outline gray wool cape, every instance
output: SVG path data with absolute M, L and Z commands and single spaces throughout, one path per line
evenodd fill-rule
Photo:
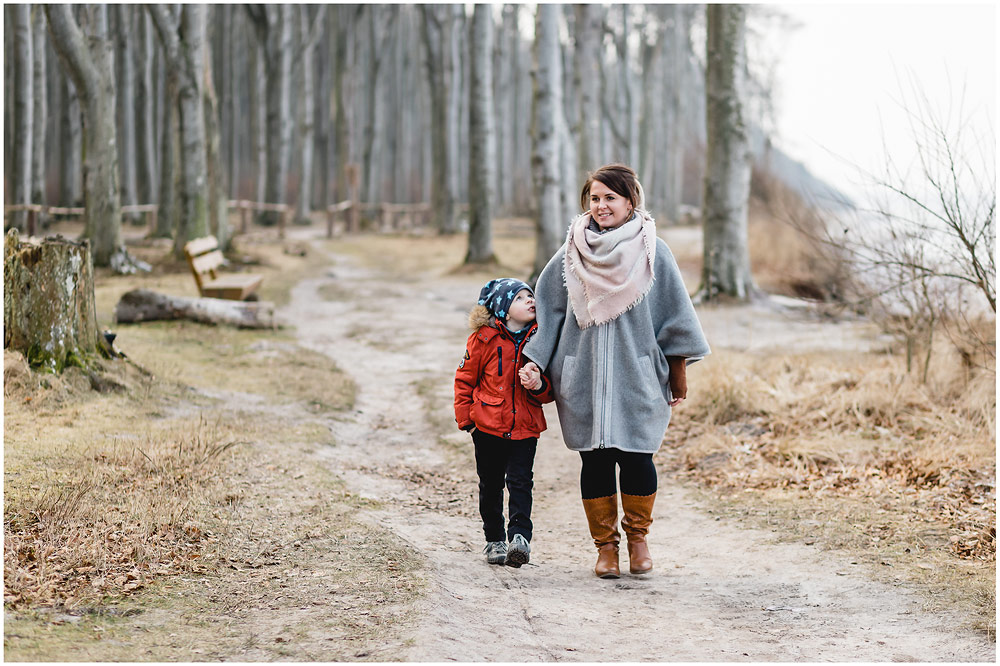
M 668 356 L 685 357 L 689 364 L 711 353 L 673 255 L 664 241 L 657 237 L 652 288 L 639 302 L 611 321 L 581 329 L 577 323 L 563 278 L 565 244 L 550 260 L 540 275 L 535 289 L 538 327 L 536 335 L 526 344 L 523 355 L 537 364 L 551 378 L 563 437 L 568 449 L 579 451 L 614 448 L 630 452 L 655 453 L 660 447 L 671 416 Z

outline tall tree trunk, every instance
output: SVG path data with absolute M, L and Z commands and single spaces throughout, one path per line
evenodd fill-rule
M 534 55 L 535 63 L 533 125 L 534 150 L 532 160 L 533 173 L 539 205 L 536 220 L 537 237 L 533 276 L 537 276 L 563 242 L 564 217 L 563 194 L 559 161 L 561 153 L 559 123 L 563 116 L 561 60 L 558 24 L 559 9 L 557 5 L 543 4 L 536 8 Z
M 316 46 L 320 35 L 319 28 L 323 26 L 327 6 L 319 6 L 317 14 L 310 18 L 308 6 L 300 5 L 297 9 L 303 44 L 301 56 L 302 78 L 302 89 L 300 110 L 300 133 L 302 145 L 300 155 L 300 185 L 296 210 L 296 220 L 309 223 L 312 200 L 313 170 L 315 142 L 314 132 L 315 100 L 315 68 L 314 63 Z
M 221 148 L 221 142 L 219 116 L 219 106 L 211 63 L 212 59 L 204 58 L 203 104 L 205 135 L 206 169 L 207 184 L 208 220 L 209 229 L 217 239 L 220 249 L 228 249 L 230 245 L 231 233 L 228 217 L 228 186 Z
M 316 173 L 313 206 L 323 208 L 334 201 L 331 195 L 330 180 L 330 161 L 331 127 L 333 114 L 331 102 L 333 73 L 332 68 L 333 63 L 331 58 L 327 57 L 331 50 L 331 41 L 336 38 L 336 10 L 331 8 L 326 11 L 324 18 L 326 24 L 317 47 L 318 79 L 318 89 L 314 111 L 314 122 L 316 129 L 315 152 L 318 157 L 318 167 Z
M 148 9 L 162 43 L 168 69 L 176 74 L 180 133 L 180 177 L 178 223 L 174 239 L 174 254 L 179 258 L 184 256 L 183 247 L 189 240 L 206 235 L 208 230 L 208 203 L 206 147 L 204 111 L 204 77 L 206 33 L 206 10 L 204 5 L 182 5 L 179 21 L 162 5 L 148 5 Z
M 454 15 L 452 49 L 452 56 L 455 72 L 455 86 L 453 91 L 454 111 L 454 124 L 449 127 L 456 134 L 452 145 L 453 155 L 453 167 L 452 172 L 455 179 L 456 199 L 460 202 L 469 202 L 467 160 L 469 153 L 468 110 L 469 98 L 468 89 L 471 76 L 467 45 L 468 37 L 467 22 L 464 5 L 452 5 Z
M 495 138 L 494 134 L 492 72 L 493 22 L 491 5 L 477 4 L 474 9 L 471 42 L 470 126 L 470 145 L 469 192 L 470 218 L 466 264 L 496 262 L 492 244 L 492 218 L 494 207 Z
M 81 110 L 75 85 L 68 74 L 63 73 L 60 78 L 62 105 L 60 110 L 59 143 L 60 166 L 60 185 L 59 204 L 74 207 L 82 204 L 82 156 L 81 149 L 82 139 Z
M 12 202 L 18 204 L 31 203 L 31 194 L 33 122 L 34 103 L 33 82 L 33 37 L 31 21 L 31 5 L 14 5 L 14 42 L 15 46 L 14 77 L 15 92 L 12 101 L 15 107 L 15 120 L 13 130 L 14 146 L 13 150 L 14 158 Z M 22 230 L 26 228 L 27 212 L 21 211 L 13 214 L 13 225 Z
M 514 145 L 514 192 L 531 193 L 532 201 L 527 197 L 516 197 L 521 203 L 518 212 L 525 216 L 537 209 L 536 190 L 532 177 L 532 160 L 533 142 L 531 128 L 532 111 L 534 102 L 531 77 L 529 73 L 532 58 L 531 51 L 532 45 L 525 42 L 517 28 L 511 36 L 512 45 L 513 95 L 514 123 L 513 127 Z M 521 6 L 515 5 L 514 25 L 519 26 Z
M 431 202 L 435 225 L 440 234 L 451 234 L 457 231 L 455 204 L 455 180 L 452 173 L 454 167 L 450 142 L 454 139 L 448 123 L 458 121 L 450 116 L 453 105 L 451 101 L 454 73 L 448 47 L 450 33 L 448 27 L 453 19 L 451 7 L 435 5 L 420 5 L 422 16 L 422 35 L 425 51 L 431 100 L 432 161 L 433 167 Z
M 354 161 L 354 156 L 351 152 L 350 136 L 353 125 L 353 107 L 348 102 L 353 95 L 354 90 L 352 73 L 354 69 L 354 27 L 361 8 L 337 5 L 336 11 L 338 16 L 334 58 L 333 86 L 331 103 L 334 111 L 334 133 L 333 150 L 337 166 L 336 183 L 336 199 L 340 201 L 345 199 L 349 193 L 348 171 L 346 167 Z
M 244 59 L 237 56 L 239 41 L 237 37 L 241 32 L 240 12 L 236 12 L 232 7 L 228 7 L 229 27 L 226 39 L 228 74 L 225 84 L 226 93 L 224 99 L 223 127 L 227 137 L 226 148 L 226 160 L 229 188 L 229 197 L 234 198 L 241 198 L 241 183 L 242 171 L 240 167 L 240 151 L 241 129 L 250 125 L 244 120 L 249 114 L 240 113 L 238 121 L 236 108 L 246 108 L 239 106 L 240 95 L 245 88 L 240 86 L 241 76 L 243 72 Z
M 706 126 L 708 134 L 703 213 L 704 248 L 702 278 L 698 298 L 707 302 L 723 295 L 746 301 L 757 292 L 750 271 L 747 232 L 748 201 L 750 190 L 750 155 L 747 124 L 745 116 L 745 24 L 746 8 L 741 5 L 709 5 L 707 9 Z
M 115 62 L 118 83 L 117 112 L 121 199 L 123 205 L 135 205 L 137 201 L 135 106 L 135 74 L 132 54 L 134 37 L 132 19 L 133 7 L 120 4 L 113 5 L 115 24 Z M 140 216 L 129 213 L 128 218 L 138 220 Z
M 377 145 L 383 132 L 376 132 L 376 128 L 382 128 L 383 105 L 379 103 L 379 91 L 385 88 L 382 69 L 388 45 L 395 32 L 395 28 L 398 18 L 398 6 L 390 6 L 383 8 L 371 4 L 368 8 L 368 71 L 366 92 L 367 96 L 367 119 L 365 130 L 362 168 L 365 175 L 363 186 L 363 200 L 370 202 L 375 202 L 376 192 L 383 192 L 379 182 Z M 384 20 L 379 19 L 380 13 L 388 17 Z
M 177 227 L 179 214 L 177 187 L 177 170 L 180 159 L 179 135 L 180 136 L 177 75 L 168 67 L 164 67 L 163 117 L 161 124 L 159 174 L 159 209 L 154 236 L 158 238 L 172 238 Z
M 668 95 L 667 100 L 667 149 L 663 157 L 665 162 L 664 213 L 667 219 L 676 223 L 680 221 L 680 209 L 683 193 L 684 158 L 686 146 L 685 133 L 687 79 L 686 75 L 690 53 L 690 12 L 686 7 L 679 5 L 671 5 L 669 10 L 671 19 L 668 27 L 670 56 L 666 70 Z
M 602 28 L 604 8 L 600 5 L 582 4 L 576 6 L 576 36 L 574 53 L 575 61 L 576 88 L 580 113 L 580 126 L 578 136 L 578 159 L 580 168 L 575 181 L 582 184 L 585 180 L 588 173 L 600 167 L 603 162 L 600 148 L 601 130 L 601 108 L 596 96 L 600 91 L 599 84 L 601 77 L 600 60 L 603 41 Z
M 449 5 L 450 17 L 447 26 L 446 48 L 447 60 L 446 68 L 450 73 L 450 82 L 448 98 L 448 122 L 446 127 L 450 169 L 447 176 L 452 180 L 451 188 L 456 201 L 467 201 L 463 186 L 463 171 L 461 167 L 463 152 L 461 147 L 463 142 L 462 132 L 466 125 L 462 120 L 467 117 L 462 112 L 464 98 L 463 91 L 463 82 L 466 78 L 463 71 L 464 62 L 462 44 L 462 37 L 464 30 L 464 5 Z
M 9 102 L 15 99 L 15 69 L 14 65 L 16 58 L 15 32 L 12 28 L 15 22 L 14 17 L 16 5 L 5 4 L 3 8 L 4 16 L 4 25 L 10 27 L 4 32 L 4 99 L 8 101 L 4 106 L 4 193 L 12 191 L 12 183 L 11 178 L 14 163 L 13 144 L 15 117 L 14 103 Z
M 646 11 L 652 15 L 647 20 L 647 26 L 651 27 L 653 32 L 652 42 L 643 43 L 640 49 L 642 63 L 639 136 L 639 172 L 644 183 L 647 209 L 658 212 L 662 209 L 662 173 L 664 169 L 663 138 L 664 134 L 663 121 L 668 112 L 664 101 L 667 97 L 663 77 L 665 50 L 670 41 L 664 37 L 666 29 L 668 5 L 646 6 Z
M 86 217 L 85 236 L 91 240 L 94 266 L 109 266 L 115 253 L 124 253 L 121 230 L 121 211 L 115 118 L 116 92 L 110 41 L 107 37 L 107 19 L 105 6 L 86 6 L 83 11 L 90 19 L 90 32 L 86 36 L 81 30 L 67 5 L 44 5 L 54 46 L 62 63 L 74 80 L 84 111 L 84 182 Z
M 504 4 L 500 28 L 494 39 L 494 83 L 493 96 L 495 104 L 494 111 L 496 140 L 495 144 L 497 152 L 494 173 L 497 212 L 502 215 L 508 212 L 511 201 L 511 190 L 510 185 L 513 169 L 510 159 L 512 154 L 510 120 L 507 115 L 507 110 L 512 98 L 511 60 L 508 56 L 507 35 L 511 27 L 512 5 Z
M 144 205 L 157 202 L 156 189 L 156 158 L 157 154 L 153 75 L 154 47 L 151 22 L 147 12 L 139 11 L 135 16 L 137 27 L 137 39 L 135 51 L 136 82 L 135 93 L 136 143 L 137 149 L 136 188 L 138 200 Z
M 267 65 L 266 46 L 263 39 L 258 36 L 256 46 L 253 50 L 253 93 L 251 107 L 255 151 L 256 183 L 254 198 L 260 202 L 266 201 L 268 176 L 267 143 Z
M 263 44 L 266 57 L 266 146 L 267 160 L 264 197 L 267 203 L 285 203 L 292 139 L 293 121 L 290 108 L 293 11 L 291 5 L 265 6 L 247 6 L 247 10 L 256 27 L 259 41 Z M 280 213 L 271 212 L 262 214 L 258 219 L 262 224 L 273 225 L 278 222 Z
M 46 180 L 46 127 L 48 122 L 46 49 L 45 20 L 42 7 L 35 5 L 31 9 L 32 18 L 33 92 L 34 96 L 32 120 L 32 146 L 33 150 L 31 174 L 31 202 L 43 205 L 47 203 Z

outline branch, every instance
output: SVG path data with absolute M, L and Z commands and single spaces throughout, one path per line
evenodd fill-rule
M 179 60 L 180 44 L 178 34 L 179 18 L 174 16 L 172 11 L 166 5 L 154 4 L 149 4 L 145 6 L 151 18 L 161 43 L 164 49 L 165 55 L 172 68 L 179 69 Z
M 91 96 L 97 88 L 97 67 L 86 44 L 86 38 L 72 14 L 70 5 L 57 5 L 45 4 L 44 9 L 47 18 L 53 46 L 65 68 L 72 78 L 81 96 Z

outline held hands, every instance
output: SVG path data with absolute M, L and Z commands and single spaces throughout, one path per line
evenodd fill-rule
M 519 376 L 522 386 L 529 390 L 536 391 L 542 387 L 541 373 L 537 365 L 533 362 L 529 362 L 519 370 Z

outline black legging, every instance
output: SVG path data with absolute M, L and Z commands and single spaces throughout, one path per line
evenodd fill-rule
M 648 496 L 657 491 L 657 476 L 651 453 L 626 452 L 615 448 L 608 448 L 581 452 L 582 465 L 580 479 L 583 499 L 592 499 L 616 494 L 617 490 L 614 467 L 618 466 L 621 492 L 630 495 Z

